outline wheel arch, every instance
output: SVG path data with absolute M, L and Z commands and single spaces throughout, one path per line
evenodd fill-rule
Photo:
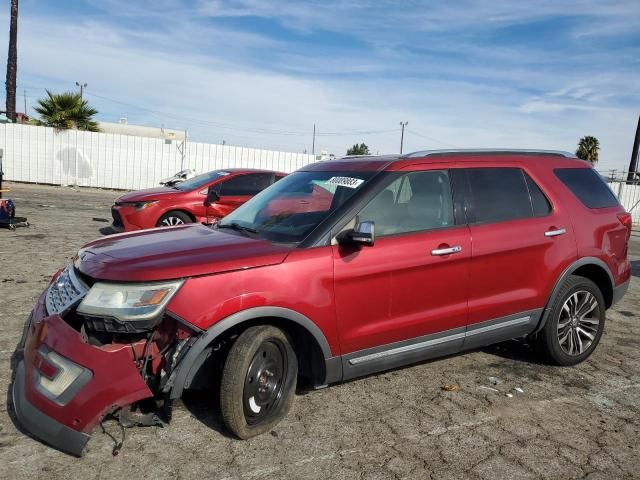
M 318 326 L 307 317 L 293 310 L 280 307 L 257 307 L 235 313 L 216 323 L 196 339 L 175 369 L 175 376 L 171 385 L 170 397 L 174 399 L 179 398 L 185 389 L 190 387 L 199 371 L 211 355 L 218 341 L 231 336 L 255 325 L 270 324 L 283 329 L 292 339 L 294 349 L 298 358 L 299 365 L 305 378 L 313 387 L 340 380 L 342 376 L 342 369 L 339 357 L 333 357 L 328 341 Z
M 559 294 L 564 281 L 571 275 L 581 276 L 587 278 L 595 283 L 600 289 L 605 299 L 605 306 L 607 309 L 612 305 L 614 288 L 615 285 L 613 276 L 605 262 L 598 258 L 594 257 L 584 257 L 574 262 L 565 269 L 557 280 L 545 307 L 538 326 L 533 333 L 537 333 L 543 329 L 549 316 L 550 309 Z

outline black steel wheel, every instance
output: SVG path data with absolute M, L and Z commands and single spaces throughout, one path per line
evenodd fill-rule
M 288 336 L 281 330 L 273 326 L 265 325 L 248 328 L 240 335 L 232 347 L 227 357 L 222 374 L 220 393 L 220 402 L 222 418 L 226 426 L 241 439 L 246 439 L 270 430 L 287 414 L 293 401 L 297 375 L 297 359 Z

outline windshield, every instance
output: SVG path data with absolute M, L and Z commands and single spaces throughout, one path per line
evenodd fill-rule
M 173 187 L 177 189 L 183 191 L 191 191 L 199 188 L 221 177 L 229 175 L 229 172 L 217 170 L 202 174 L 192 178 L 179 183 Z
M 363 171 L 351 172 L 302 171 L 294 173 L 282 179 L 253 198 L 218 223 L 218 228 L 231 228 L 248 232 L 260 238 L 279 243 L 299 243 L 333 211 L 342 205 L 372 177 L 374 172 Z

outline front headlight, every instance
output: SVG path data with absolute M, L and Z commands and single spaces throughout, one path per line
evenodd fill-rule
M 181 280 L 172 282 L 141 284 L 105 283 L 99 282 L 95 283 L 77 308 L 78 313 L 90 316 L 111 317 L 123 322 L 149 320 L 157 316 L 165 307 L 184 282 Z
M 159 200 L 150 200 L 152 201 L 130 202 L 115 202 L 117 206 L 126 207 L 132 207 L 136 208 L 137 212 L 145 209 L 159 202 L 157 201 Z

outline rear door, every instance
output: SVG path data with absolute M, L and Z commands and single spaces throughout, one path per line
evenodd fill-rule
M 470 252 L 470 237 L 467 225 L 455 225 L 449 175 L 445 169 L 401 174 L 378 193 L 358 215 L 357 221 L 375 221 L 375 245 L 358 248 L 333 245 L 336 309 L 346 378 L 455 351 L 461 347 L 467 318 L 467 287 Z
M 549 294 L 550 280 L 558 277 L 558 271 L 576 256 L 576 247 L 568 213 L 552 204 L 530 174 L 515 166 L 490 168 L 484 167 L 458 169 L 453 174 L 457 190 L 465 192 L 465 204 L 472 242 L 472 258 L 470 264 L 469 303 L 469 322 L 464 347 L 479 346 L 528 333 L 535 327 Z

